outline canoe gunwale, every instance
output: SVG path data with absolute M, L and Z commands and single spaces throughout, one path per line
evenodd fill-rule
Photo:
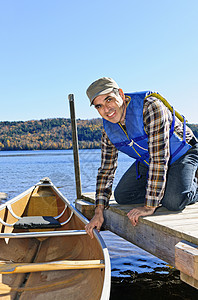
M 0 233 L 0 238 L 25 238 L 42 237 L 46 237 L 63 236 L 67 236 L 72 235 L 70 236 L 79 235 L 87 235 L 87 234 L 85 230 L 62 230 L 58 231 L 51 231 L 33 232 L 28 232 L 10 233 Z

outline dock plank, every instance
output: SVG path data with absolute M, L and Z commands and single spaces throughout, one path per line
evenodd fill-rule
M 133 208 L 141 205 L 118 205 L 112 196 L 109 202 L 110 208 L 104 211 L 104 224 L 105 229 L 109 230 L 159 258 L 165 261 L 175 267 L 176 263 L 175 258 L 176 245 L 181 242 L 192 243 L 196 249 L 198 246 L 198 203 L 187 206 L 183 211 L 168 211 L 165 207 L 160 207 L 155 211 L 153 215 L 139 218 L 139 222 L 137 226 L 133 227 L 126 214 Z M 95 193 L 86 193 L 82 195 L 82 200 L 78 200 L 76 203 L 76 208 L 80 210 L 83 214 L 91 219 L 94 214 L 95 207 L 94 203 Z M 181 268 L 181 279 L 196 288 L 198 288 L 198 279 L 188 275 L 188 272 L 184 273 Z M 198 274 L 198 264 L 196 264 L 195 274 Z
M 158 208 L 152 216 L 142 217 L 139 220 L 139 224 L 135 227 L 132 226 L 126 214 L 134 207 L 141 206 L 139 205 L 121 205 L 117 204 L 112 195 L 110 202 L 110 208 L 104 211 L 105 219 L 104 227 L 108 229 L 133 243 L 158 257 L 166 261 L 174 266 L 174 247 L 177 242 L 184 240 L 198 245 L 198 203 L 188 206 L 183 210 L 178 212 L 170 211 L 163 207 Z M 94 203 L 95 193 L 86 193 L 81 196 L 89 203 Z M 166 242 L 166 246 L 164 245 L 156 245 L 160 240 L 162 244 Z M 94 211 L 92 205 L 92 213 Z M 151 239 L 151 244 L 149 241 Z
M 6 200 L 8 196 L 7 193 L 1 192 L 0 193 L 0 202 L 2 200 Z

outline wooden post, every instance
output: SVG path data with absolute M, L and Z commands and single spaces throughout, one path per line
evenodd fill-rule
M 69 94 L 68 96 L 70 107 L 71 124 L 72 130 L 72 139 L 73 149 L 74 163 L 75 173 L 76 191 L 77 199 L 80 199 L 81 197 L 82 192 L 81 189 L 80 168 L 79 158 L 78 145 L 77 127 L 76 123 L 75 112 L 74 100 L 74 96 L 73 94 Z
M 0 202 L 2 200 L 6 200 L 8 196 L 7 193 L 1 192 L 0 193 Z
M 175 245 L 175 266 L 179 271 L 180 269 L 180 276 L 181 280 L 194 287 L 198 289 L 198 245 L 193 244 L 185 241 L 181 241 Z

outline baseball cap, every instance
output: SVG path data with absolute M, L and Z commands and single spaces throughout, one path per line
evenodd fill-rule
M 111 78 L 107 77 L 103 77 L 93 82 L 88 88 L 86 92 L 88 97 L 90 101 L 90 105 L 94 104 L 93 103 L 93 101 L 97 96 L 110 93 L 114 90 L 112 89 L 119 89 L 119 87 L 115 81 Z

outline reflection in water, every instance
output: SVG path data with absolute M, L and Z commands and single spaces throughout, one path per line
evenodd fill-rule
M 110 254 L 111 260 L 112 276 L 119 276 L 126 277 L 130 275 L 129 269 L 130 271 L 139 273 L 156 271 L 156 268 L 161 269 L 160 273 L 163 272 L 167 272 L 166 267 L 166 263 L 143 250 L 129 242 L 118 236 L 108 231 L 104 231 L 100 233 L 104 239 Z

